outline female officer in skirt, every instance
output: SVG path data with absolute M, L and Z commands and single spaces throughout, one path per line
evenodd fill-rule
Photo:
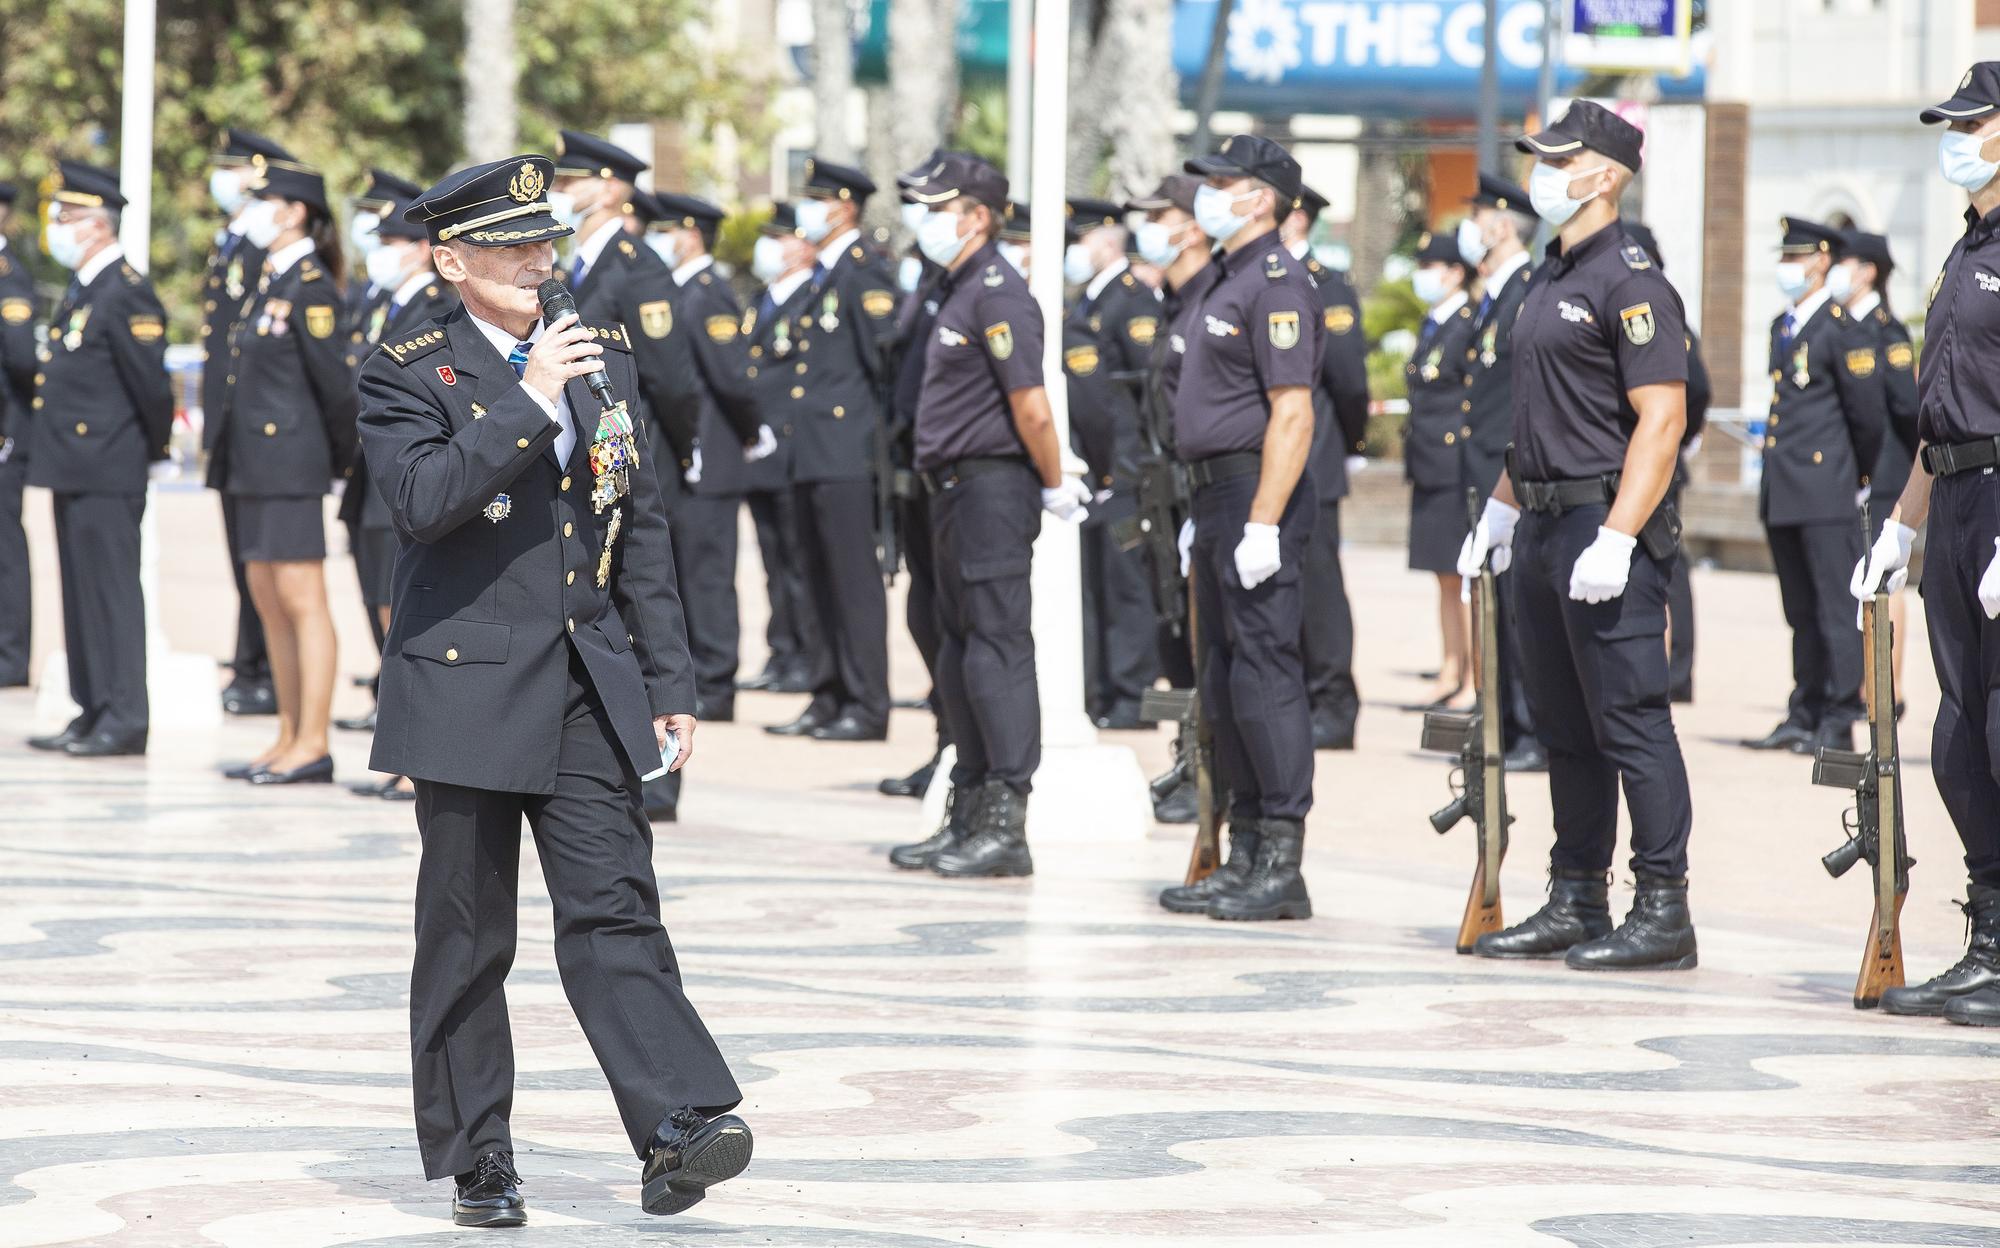
M 214 453 L 222 458 L 219 486 L 235 500 L 249 588 L 269 644 L 279 718 L 279 738 L 257 758 L 224 773 L 259 784 L 330 782 L 334 775 L 327 734 L 338 655 L 324 580 L 325 536 L 322 496 L 353 461 L 358 400 L 343 350 L 340 320 L 342 260 L 321 173 L 291 160 L 268 161 L 261 183 L 247 188 L 257 199 L 246 218 L 246 236 L 267 253 L 257 285 L 229 347 L 228 395 Z
M 1428 308 L 1406 373 L 1409 413 L 1404 445 L 1405 474 L 1412 486 L 1408 567 L 1437 576 L 1443 657 L 1429 707 L 1446 707 L 1471 685 L 1469 614 L 1460 597 L 1457 555 L 1470 526 L 1466 508 L 1466 449 L 1461 440 L 1467 436 L 1466 365 L 1474 330 L 1473 310 L 1467 292 L 1469 272 L 1452 232 L 1423 235 L 1417 255 L 1412 288 Z

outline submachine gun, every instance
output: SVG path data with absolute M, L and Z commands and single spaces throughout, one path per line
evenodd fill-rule
M 1458 762 L 1450 781 L 1455 800 L 1429 817 L 1434 830 L 1442 835 L 1469 817 L 1476 833 L 1476 867 L 1455 945 L 1459 954 L 1470 954 L 1479 935 L 1499 930 L 1503 923 L 1499 876 L 1512 818 L 1507 812 L 1505 794 L 1495 573 L 1484 565 L 1471 595 L 1474 623 L 1477 702 L 1471 713 L 1426 712 L 1420 741 L 1423 749 L 1457 755 Z M 1468 508 L 1473 528 L 1477 528 L 1482 504 L 1477 489 L 1467 489 Z
M 1841 817 L 1848 839 L 1820 860 L 1830 875 L 1838 879 L 1863 860 L 1872 868 L 1874 905 L 1853 998 L 1856 1009 L 1875 1008 L 1885 989 L 1904 985 L 1899 923 L 1914 860 L 1908 855 L 1904 824 L 1895 701 L 1890 594 L 1879 588 L 1861 608 L 1869 748 L 1866 753 L 1820 748 L 1811 777 L 1814 784 L 1853 791 L 1857 803 Z M 1862 518 L 1864 533 L 1870 528 L 1865 506 Z

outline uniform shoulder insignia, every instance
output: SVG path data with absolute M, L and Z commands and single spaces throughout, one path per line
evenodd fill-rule
M 585 326 L 597 340 L 619 350 L 630 353 L 632 349 L 629 337 L 622 323 L 615 323 L 609 326 L 593 325 Z
M 1906 371 L 1911 368 L 1914 362 L 1914 351 L 1912 345 L 1906 342 L 1891 343 L 1886 350 L 1886 359 L 1891 367 L 1900 371 Z
M 383 343 L 380 349 L 400 365 L 406 365 L 416 359 L 434 352 L 445 345 L 446 335 L 443 329 L 434 327 L 417 334 L 399 343 Z
M 705 270 L 697 276 L 698 283 L 704 286 L 711 284 L 712 280 L 712 275 Z
M 1120 278 L 1122 286 L 1129 288 L 1133 286 L 1135 282 L 1134 278 L 1129 272 L 1125 272 Z
M 29 299 L 21 297 L 0 298 L 0 320 L 10 325 L 25 324 L 33 318 L 33 305 Z
M 1621 257 L 1629 269 L 1636 271 L 1646 270 L 1652 267 L 1651 261 L 1643 248 L 1635 243 L 1628 243 L 1620 250 Z
M 850 249 L 850 254 L 853 259 L 857 261 L 862 261 L 865 257 L 865 252 L 859 245 L 855 245 Z
M 300 282 L 305 283 L 315 282 L 322 279 L 324 275 L 323 271 L 309 262 L 302 261 L 299 266 Z
M 1875 310 L 1873 314 L 1878 324 L 1888 325 L 1890 319 L 1889 315 L 1885 309 L 1878 306 Z
M 426 298 L 436 298 L 439 294 L 439 288 L 435 285 L 429 285 L 425 291 Z
M 1834 303 L 1829 303 L 1829 311 L 1832 318 L 1837 320 L 1842 318 L 1843 312 L 1841 305 Z
M 982 279 L 984 285 L 988 287 L 1000 287 L 1004 282 L 1004 278 L 997 265 L 990 265 Z
M 895 298 L 893 293 L 886 289 L 872 288 L 864 291 L 861 297 L 861 304 L 865 313 L 873 319 L 882 319 L 890 315 L 895 309 Z
M 1288 270 L 1280 261 L 1276 252 L 1266 254 L 1264 273 L 1267 279 L 1274 280 L 1284 277 Z

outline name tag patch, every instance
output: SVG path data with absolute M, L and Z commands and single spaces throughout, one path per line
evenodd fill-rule
M 1205 321 L 1207 332 L 1214 336 L 1223 337 L 1235 336 L 1241 333 L 1240 328 L 1213 316 L 1205 314 Z
M 1558 311 L 1564 321 L 1574 323 L 1590 323 L 1593 319 L 1592 314 L 1589 309 L 1575 305 L 1565 300 L 1558 300 Z

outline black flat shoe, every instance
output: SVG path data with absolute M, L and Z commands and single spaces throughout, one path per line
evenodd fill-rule
M 264 763 L 242 762 L 224 765 L 220 769 L 220 773 L 224 778 L 240 780 L 247 780 L 260 773 L 267 771 L 268 767 Z
M 106 731 L 99 731 L 65 746 L 64 750 L 69 756 L 83 758 L 144 755 L 147 747 L 147 736 L 142 733 L 122 737 Z
M 300 767 L 284 772 L 274 771 L 266 768 L 247 777 L 253 785 L 280 785 L 330 783 L 334 780 L 334 764 L 332 756 L 328 755 Z
M 479 1157 L 473 1170 L 457 1176 L 452 1220 L 459 1226 L 481 1228 L 518 1227 L 526 1223 L 525 1203 L 519 1191 L 520 1179 L 514 1167 L 512 1153 L 494 1152 Z
M 1145 731 L 1153 729 L 1156 725 L 1141 720 L 1136 708 L 1121 706 L 1095 718 L 1093 722 L 1096 728 L 1103 731 Z
M 741 1174 L 747 1168 L 753 1153 L 753 1136 L 744 1121 L 731 1113 L 705 1119 L 696 1110 L 684 1109 L 676 1111 L 660 1124 L 649 1143 L 642 1175 L 642 1206 L 648 1214 L 669 1215 L 684 1211 L 705 1198 L 706 1188 Z
M 851 715 L 843 715 L 833 721 L 812 729 L 808 735 L 814 740 L 859 742 L 864 741 L 884 741 L 887 736 L 887 725 L 872 723 Z
M 240 716 L 276 715 L 277 709 L 273 687 L 267 682 L 252 682 L 238 681 L 225 688 L 222 694 L 222 705 L 225 713 Z
M 1741 740 L 1743 747 L 1755 750 L 1794 750 L 1798 747 L 1810 745 L 1814 735 L 1811 729 L 1788 721 L 1780 724 L 1762 738 Z
M 398 777 L 391 776 L 387 780 L 355 782 L 345 785 L 349 792 L 358 797 L 371 798 L 378 798 L 397 783 Z
M 393 783 L 382 791 L 379 796 L 385 801 L 412 803 L 417 799 L 414 789 L 404 789 Z
M 338 719 L 333 720 L 333 726 L 344 731 L 362 731 L 371 732 L 375 730 L 377 722 L 377 710 L 373 707 L 364 716 Z
M 809 735 L 829 722 L 828 718 L 821 715 L 809 707 L 794 720 L 784 724 L 764 726 L 763 731 L 770 735 L 794 737 Z
M 82 740 L 89 734 L 83 726 L 83 721 L 79 719 L 71 723 L 58 733 L 28 738 L 26 743 L 29 747 L 39 750 L 54 752 L 64 751 L 69 745 Z

